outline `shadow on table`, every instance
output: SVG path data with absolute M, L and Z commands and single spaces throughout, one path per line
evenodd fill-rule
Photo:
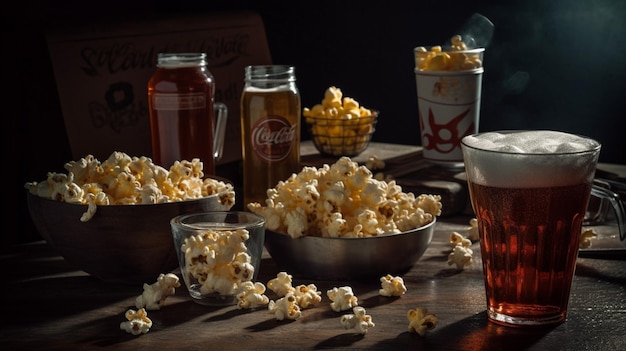
M 432 349 L 469 350 L 524 350 L 530 348 L 547 334 L 551 332 L 553 328 L 522 329 L 500 326 L 487 321 L 486 311 L 477 314 L 441 328 L 436 328 L 422 337 L 418 334 L 406 332 L 399 334 L 397 338 L 380 341 L 376 346 L 382 349 L 389 349 L 402 347 L 404 349 L 427 350 Z
M 323 341 L 319 343 L 315 346 L 315 349 L 324 349 L 337 348 L 348 347 L 362 339 L 366 336 L 363 334 L 353 332 L 351 333 L 346 333 L 338 335 Z

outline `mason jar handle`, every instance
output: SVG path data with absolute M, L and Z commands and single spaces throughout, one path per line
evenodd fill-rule
M 626 214 L 622 203 L 619 195 L 608 189 L 597 185 L 593 185 L 591 191 L 592 195 L 602 199 L 608 200 L 612 206 L 614 210 L 616 217 L 620 239 L 622 241 L 626 240 L 626 227 L 625 220 Z
M 215 115 L 215 119 L 214 142 L 213 148 L 214 152 L 213 156 L 215 161 L 219 161 L 222 157 L 225 138 L 227 117 L 228 111 L 227 107 L 224 103 L 216 102 L 214 104 Z

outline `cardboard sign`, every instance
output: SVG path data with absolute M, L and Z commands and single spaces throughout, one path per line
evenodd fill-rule
M 255 13 L 223 13 L 193 17 L 162 19 L 128 23 L 114 23 L 52 31 L 48 35 L 48 42 L 66 129 L 73 157 L 77 160 L 90 154 L 101 160 L 106 160 L 113 151 L 122 151 L 132 156 L 152 156 L 147 91 L 147 84 L 156 67 L 157 55 L 161 52 L 205 52 L 208 56 L 209 70 L 215 78 L 216 86 L 215 101 L 226 103 L 229 111 L 224 151 L 220 164 L 241 160 L 240 98 L 244 82 L 244 67 L 248 65 L 272 64 L 262 19 Z

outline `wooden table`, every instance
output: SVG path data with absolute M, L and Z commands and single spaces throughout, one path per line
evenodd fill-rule
M 294 321 L 279 321 L 265 309 L 239 310 L 234 306 L 218 308 L 199 305 L 192 301 L 183 287 L 177 289 L 175 296 L 170 296 L 161 310 L 147 312 L 154 323 L 149 333 L 138 336 L 129 335 L 118 327 L 127 309 L 133 307 L 135 298 L 143 292 L 142 286 L 104 283 L 72 267 L 43 241 L 0 249 L 0 262 L 2 269 L 0 346 L 5 350 L 95 350 L 102 349 L 139 350 L 303 350 L 307 349 L 448 350 L 555 350 L 626 350 L 626 260 L 579 258 L 566 322 L 553 328 L 524 330 L 500 326 L 487 322 L 479 247 L 474 243 L 474 264 L 460 272 L 447 264 L 447 257 L 451 249 L 447 240 L 452 230 L 465 234 L 470 216 L 456 216 L 438 219 L 432 243 L 423 256 L 409 272 L 403 275 L 408 292 L 397 299 L 379 296 L 380 283 L 376 278 L 370 282 L 294 280 L 294 285 L 314 283 L 323 294 L 322 302 L 312 308 L 303 310 L 302 316 Z M 350 285 L 375 324 L 365 335 L 343 328 L 340 323 L 341 315 L 330 308 L 325 290 Z M 407 310 L 422 306 L 437 315 L 440 324 L 424 337 L 408 332 Z M 260 268 L 258 281 L 265 283 L 279 272 L 266 252 Z M 268 297 L 275 298 L 269 290 Z
M 363 163 L 373 155 L 389 163 L 384 172 L 390 172 L 407 191 L 436 193 L 440 191 L 447 214 L 438 218 L 432 243 L 422 257 L 409 272 L 403 275 L 408 292 L 397 299 L 379 296 L 380 281 L 374 278 L 371 282 L 294 280 L 293 285 L 314 283 L 323 294 L 323 302 L 312 308 L 303 310 L 302 316 L 296 321 L 279 321 L 265 309 L 239 310 L 234 306 L 220 308 L 197 305 L 181 286 L 160 311 L 147 311 L 154 324 L 148 334 L 133 336 L 119 329 L 126 310 L 134 307 L 135 298 L 143 292 L 143 286 L 105 283 L 74 268 L 43 241 L 0 248 L 2 318 L 0 324 L 0 346 L 5 350 L 94 350 L 103 349 L 140 350 L 301 350 L 309 349 L 448 350 L 549 350 L 556 349 L 579 350 L 626 350 L 626 255 L 610 255 L 597 258 L 587 256 L 579 258 L 566 322 L 553 328 L 524 330 L 500 326 L 487 322 L 479 245 L 473 244 L 474 264 L 461 271 L 447 264 L 449 234 L 454 231 L 464 234 L 472 214 L 466 207 L 467 197 L 461 172 L 457 170 L 440 170 L 430 167 L 420 160 L 421 147 L 372 143 L 368 149 L 353 160 Z M 364 335 L 342 328 L 339 317 L 348 312 L 337 313 L 330 308 L 326 290 L 346 285 L 352 287 L 361 304 L 376 324 Z M 422 306 L 437 315 L 440 324 L 424 337 L 408 332 L 407 310 Z M 303 165 L 333 163 L 336 159 L 320 157 L 310 142 L 302 145 Z M 266 251 L 257 279 L 265 284 L 279 272 Z M 602 169 L 626 178 L 626 166 L 601 165 Z M 268 297 L 277 299 L 269 290 Z

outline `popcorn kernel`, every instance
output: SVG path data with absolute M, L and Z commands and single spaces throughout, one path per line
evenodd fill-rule
M 456 35 L 451 38 L 451 45 L 449 50 L 444 50 L 440 45 L 431 47 L 430 51 L 422 46 L 416 47 L 414 51 L 416 68 L 421 71 L 455 71 L 470 70 L 482 67 L 481 55 L 471 52 L 467 54 L 468 49 L 467 44 L 462 41 L 461 35 Z

